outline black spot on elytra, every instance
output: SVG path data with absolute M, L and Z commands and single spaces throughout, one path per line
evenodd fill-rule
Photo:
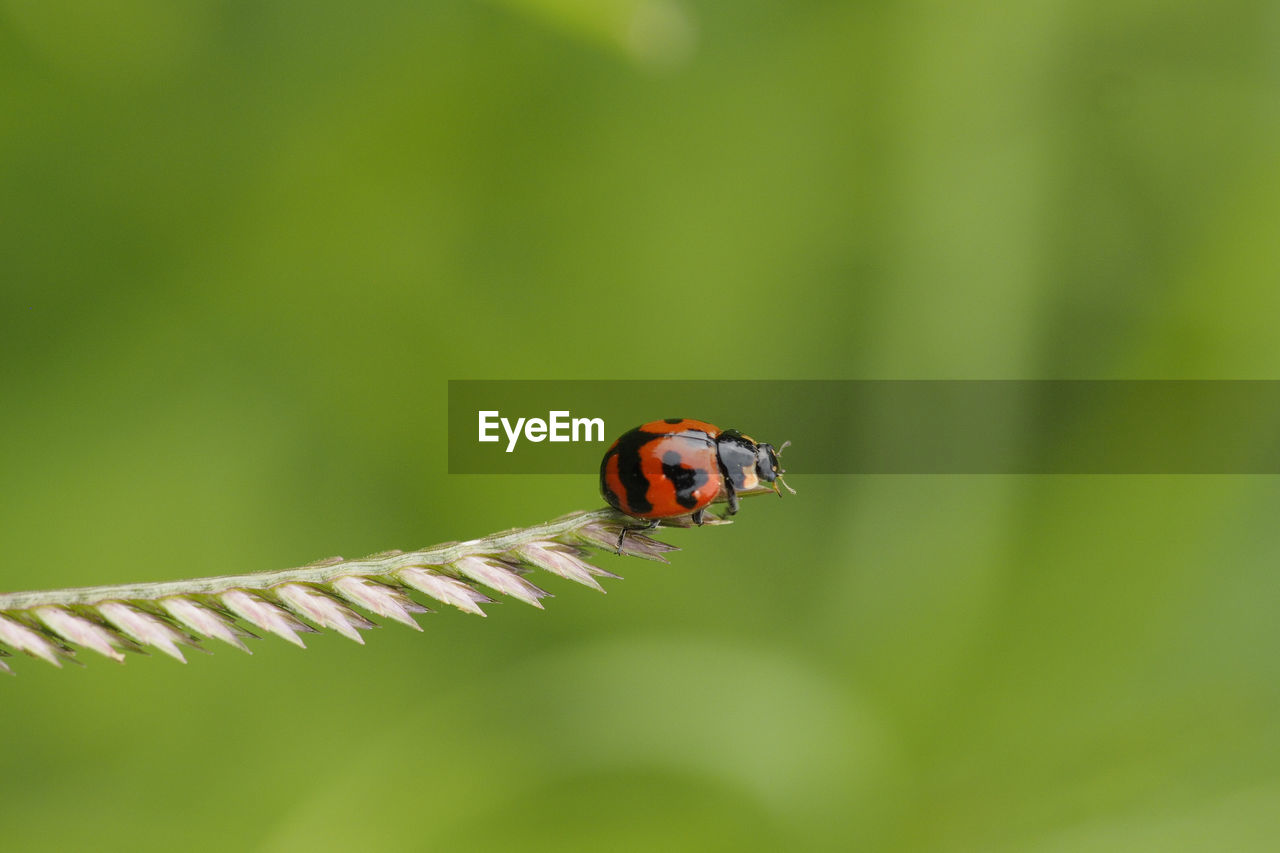
M 697 504 L 698 500 L 694 493 L 699 488 L 707 483 L 708 477 L 706 471 L 694 469 L 683 465 L 681 455 L 674 451 L 669 451 L 663 455 L 662 468 L 664 476 L 672 482 L 675 488 L 677 503 L 684 508 L 691 509 Z
M 669 424 L 677 424 L 682 422 L 684 420 L 681 418 L 667 418 L 662 422 Z
M 647 498 L 649 485 L 641 470 L 641 448 L 646 444 L 663 436 L 658 434 L 643 432 L 637 428 L 626 433 L 617 440 L 614 446 L 605 456 L 601 466 L 600 479 L 602 492 L 607 501 L 616 508 L 632 514 L 641 514 L 651 512 L 653 507 Z M 606 473 L 608 462 L 613 455 L 618 459 L 617 473 L 626 496 L 616 496 L 610 490 L 606 482 Z M 625 498 L 625 507 L 619 504 L 619 497 Z

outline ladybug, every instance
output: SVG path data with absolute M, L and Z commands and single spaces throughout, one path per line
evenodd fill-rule
M 775 450 L 771 445 L 757 442 L 734 429 L 723 430 L 711 424 L 692 419 L 673 418 L 645 423 L 623 434 L 610 447 L 601 462 L 600 489 L 608 504 L 625 515 L 650 521 L 649 527 L 657 526 L 660 519 L 690 515 L 694 523 L 702 524 L 706 507 L 723 492 L 728 502 L 727 514 L 734 515 L 738 508 L 738 492 L 770 483 L 777 494 L 779 482 L 794 494 L 782 479 L 777 456 L 790 442 Z

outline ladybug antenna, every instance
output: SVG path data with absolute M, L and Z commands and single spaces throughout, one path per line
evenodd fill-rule
M 786 472 L 784 470 L 780 470 L 774 482 L 774 492 L 781 498 L 781 493 L 778 488 L 779 483 L 788 490 L 793 495 L 797 494 L 795 490 L 787 484 L 781 475 Z
M 774 481 L 774 492 L 781 498 L 781 493 L 778 487 L 780 483 L 784 487 L 792 494 L 796 494 L 795 490 L 787 484 L 781 475 L 785 473 L 785 469 L 779 469 L 776 477 Z M 774 452 L 775 458 L 781 455 L 782 451 L 786 449 L 791 443 L 789 440 L 782 443 Z

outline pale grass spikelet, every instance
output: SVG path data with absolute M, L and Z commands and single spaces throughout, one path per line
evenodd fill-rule
M 363 644 L 364 640 L 359 631 L 375 627 L 373 623 L 328 595 L 312 587 L 297 583 L 283 584 L 275 590 L 281 601 L 291 609 L 321 627 L 331 628 L 351 640 Z
M 494 558 L 472 555 L 465 555 L 450 564 L 451 569 L 467 578 L 478 582 L 500 593 L 508 595 L 540 609 L 544 608 L 539 599 L 552 595 L 524 579 L 516 572 L 514 566 Z
M 250 628 L 268 632 L 305 649 L 301 634 L 330 629 L 363 644 L 362 632 L 377 625 L 355 608 L 422 631 L 414 615 L 433 612 L 411 596 L 416 593 L 471 614 L 485 616 L 482 606 L 496 601 L 477 586 L 540 608 L 551 594 L 524 577 L 536 569 L 603 592 L 599 579 L 619 579 L 617 575 L 587 561 L 593 553 L 622 554 L 662 562 L 677 548 L 636 529 L 637 523 L 610 509 L 574 513 L 544 524 L 501 532 L 481 539 L 407 552 L 388 551 L 358 560 L 331 558 L 293 569 L 175 581 L 0 594 L 0 671 L 11 672 L 6 658 L 19 651 L 59 667 L 83 648 L 120 662 L 128 651 L 145 653 L 149 647 L 185 664 L 182 644 L 203 652 L 202 639 L 214 639 L 250 653 L 245 640 L 259 638 Z M 681 518 L 662 522 L 666 526 L 687 526 Z M 708 524 L 725 523 L 708 515 Z
M 36 607 L 33 612 L 37 618 L 72 646 L 79 645 L 89 648 L 98 653 L 119 662 L 124 662 L 124 653 L 117 648 L 125 645 L 123 639 L 102 625 L 57 606 Z
M 409 586 L 446 604 L 452 605 L 465 612 L 481 616 L 487 616 L 479 605 L 494 602 L 492 599 L 457 579 L 436 573 L 426 567 L 410 566 L 399 571 L 396 576 Z
M 130 606 L 118 601 L 108 601 L 98 605 L 97 610 L 123 633 L 142 645 L 154 646 L 178 661 L 185 663 L 185 657 L 177 646 L 178 642 L 194 642 L 156 616 L 136 607 Z
M 557 544 L 527 543 L 516 548 L 514 553 L 522 562 L 548 571 L 603 593 L 607 592 L 595 578 L 602 577 L 621 579 L 618 575 L 596 567 L 587 562 L 567 546 Z
M 195 634 L 217 639 L 249 654 L 253 653 L 243 641 L 242 637 L 257 637 L 248 631 L 239 628 L 231 619 L 208 607 L 190 599 L 179 597 L 159 599 L 159 604 L 168 614 Z
M 282 608 L 266 600 L 259 595 L 239 589 L 231 589 L 220 596 L 223 603 L 235 614 L 262 629 L 273 633 L 304 649 L 306 645 L 297 633 L 314 631 Z
M 411 614 L 416 613 L 430 613 L 429 609 L 415 602 L 399 589 L 358 576 L 353 575 L 336 579 L 332 585 L 334 590 L 344 598 L 376 615 L 392 619 L 419 631 L 423 630 Z
M 619 546 L 619 536 L 625 526 L 623 522 L 587 524 L 577 532 L 577 538 L 583 543 L 595 548 L 611 550 L 618 548 L 622 554 L 626 554 L 663 563 L 669 562 L 663 555 L 679 548 L 639 533 L 628 533 Z M 677 523 L 668 526 L 684 526 Z
M 0 642 L 12 648 L 42 659 L 60 668 L 62 657 L 70 657 L 70 650 L 45 634 L 15 619 L 0 614 Z

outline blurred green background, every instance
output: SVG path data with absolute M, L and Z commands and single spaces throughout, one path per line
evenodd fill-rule
M 0 590 L 243 572 L 476 536 L 600 504 L 593 477 L 447 477 L 444 396 L 448 378 L 1278 378 L 1280 370 L 1280 7 L 1268 2 L 706 2 L 702 0 L 532 0 L 366 4 L 128 0 L 109 4 L 0 1 Z M 0 686 L 4 850 L 802 850 L 1274 850 L 1280 834 L 1280 484 L 1268 477 L 839 477 L 797 472 L 795 500 L 749 502 L 736 526 L 665 535 L 684 548 L 669 567 L 603 556 L 625 578 L 605 597 L 552 580 L 548 612 L 502 603 L 484 620 L 448 612 L 371 633 L 364 648 L 327 633 L 301 651 L 275 639 L 178 664 L 159 656 L 58 671 L 23 657 Z

